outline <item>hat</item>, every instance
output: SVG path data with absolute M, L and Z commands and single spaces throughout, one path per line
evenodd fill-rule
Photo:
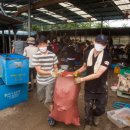
M 44 43 L 42 42 L 47 43 L 47 38 L 43 35 L 42 34 L 39 38 L 38 40 L 37 38 L 37 44 Z
M 97 35 L 95 39 L 96 42 L 101 42 L 103 44 L 107 44 L 108 42 L 107 36 L 106 36 L 102 34 L 98 35 Z
M 28 38 L 27 39 L 27 43 L 34 44 L 35 44 L 35 38 L 31 37 L 30 37 Z

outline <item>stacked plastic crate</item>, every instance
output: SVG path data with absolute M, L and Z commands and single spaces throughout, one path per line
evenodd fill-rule
M 13 106 L 17 104 L 22 102 L 27 101 L 28 97 L 28 90 L 29 72 L 29 63 L 28 58 L 25 57 L 21 55 L 15 54 L 4 54 L 0 55 L 0 110 L 8 107 Z
M 129 78 L 126 76 L 130 75 L 130 67 L 125 67 L 120 70 L 120 75 L 121 75 L 128 78 L 126 78 L 125 82 L 124 80 L 125 83 L 125 87 L 126 85 L 129 89 L 128 91 L 124 90 L 126 91 L 122 90 L 122 92 L 119 88 L 117 91 L 117 95 L 120 97 L 126 98 L 130 99 L 130 78 Z M 122 84 L 122 86 L 123 86 L 123 85 Z
M 124 73 L 130 74 L 130 67 L 125 67 L 120 70 L 120 74 L 124 76 L 126 74 Z

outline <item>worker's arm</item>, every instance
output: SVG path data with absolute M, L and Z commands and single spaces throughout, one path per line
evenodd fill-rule
M 13 46 L 11 54 L 12 53 L 14 53 L 15 49 Z
M 58 73 L 58 68 L 57 64 L 54 64 L 54 71 Z
M 58 62 L 58 59 L 56 55 L 54 55 L 54 63 L 53 68 L 54 66 L 54 71 L 55 75 L 58 75 L 58 64 L 57 66 Z
M 88 81 L 96 79 L 100 77 L 108 68 L 109 67 L 103 66 L 101 64 L 101 66 L 98 71 L 97 73 L 94 73 L 82 78 L 76 78 L 75 81 L 76 84 L 86 81 Z
M 93 80 L 98 78 L 109 68 L 105 66 L 100 65 L 102 66 L 100 67 L 97 73 L 94 73 L 82 78 L 80 78 L 81 82 L 86 81 Z
M 76 73 L 79 74 L 83 72 L 87 69 L 87 58 L 88 60 L 89 51 L 86 51 L 84 54 L 83 58 L 83 62 L 84 62 L 82 66 L 82 67 L 75 71 L 75 75 Z
M 41 69 L 41 66 L 35 66 L 35 68 L 38 74 L 41 75 L 51 75 L 51 72 L 49 71 L 45 71 Z
M 83 72 L 87 69 L 87 64 L 85 62 L 82 66 L 82 67 L 75 71 L 75 73 L 79 74 Z
M 104 57 L 103 57 L 101 65 L 99 69 L 96 73 L 91 74 L 85 77 L 79 78 L 76 79 L 76 83 L 78 83 L 79 81 L 79 83 L 84 81 L 88 81 L 92 80 L 97 79 L 100 77 L 101 77 L 101 76 L 109 67 L 111 62 L 111 58 L 108 53 L 105 53 Z

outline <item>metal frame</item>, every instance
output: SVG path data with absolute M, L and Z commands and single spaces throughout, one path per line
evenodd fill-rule
M 90 18 L 91 20 L 94 18 L 95 18 L 100 21 L 103 18 L 105 20 L 124 19 L 124 11 L 126 11 L 127 10 L 122 10 L 117 6 L 125 5 L 125 4 L 121 4 L 117 5 L 112 1 L 114 0 L 52 0 L 54 1 L 50 0 L 46 1 L 45 2 L 41 0 L 31 0 L 32 3 L 30 8 L 32 13 L 30 16 L 31 17 L 30 22 L 31 20 L 32 24 L 37 22 L 37 24 L 42 23 L 43 25 L 50 24 L 39 20 L 32 20 L 36 17 L 40 17 L 41 19 L 45 19 L 56 24 L 62 23 L 66 23 L 66 21 L 61 20 L 50 15 L 49 15 L 45 12 L 41 12 L 35 9 L 39 9 L 40 7 L 44 7 L 44 8 L 57 14 L 67 18 L 68 20 L 72 20 L 74 22 L 85 22 L 89 21 Z M 7 14 L 8 14 L 14 17 L 16 15 L 14 14 L 19 14 L 24 10 L 25 12 L 28 6 L 28 0 L 3 0 L 4 6 L 5 11 L 17 11 L 17 5 L 18 7 L 18 13 L 13 12 L 15 13 L 8 12 Z M 60 5 L 59 4 L 58 2 L 63 2 L 66 1 L 71 3 L 76 7 L 77 7 L 91 15 L 93 17 L 84 18 L 77 14 L 76 15 L 76 11 L 74 12 L 71 11 Z M 22 18 L 24 22 L 25 21 L 27 20 L 24 16 L 20 15 L 15 17 L 18 18 Z M 19 5 L 23 6 L 24 7 L 19 7 Z M 14 6 L 11 6 L 11 4 L 14 4 Z M 130 4 L 130 2 L 129 3 L 125 3 L 127 4 Z M 29 17 L 28 15 L 28 19 L 29 21 Z M 22 11 L 20 11 L 21 9 Z M 70 7 L 71 9 L 71 6 Z

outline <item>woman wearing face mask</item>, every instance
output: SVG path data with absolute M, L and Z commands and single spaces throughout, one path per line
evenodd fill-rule
M 87 70 L 87 77 L 77 78 L 75 80 L 76 83 L 80 83 L 85 81 L 85 119 L 86 127 L 85 125 L 85 130 L 90 130 L 92 125 L 96 125 L 97 126 L 99 122 L 99 118 L 96 117 L 98 117 L 105 113 L 105 109 L 107 102 L 107 83 L 106 85 L 107 79 L 107 75 L 108 69 L 110 65 L 111 61 L 111 59 L 109 55 L 105 49 L 108 43 L 107 41 L 107 37 L 103 35 L 97 35 L 94 42 L 94 48 L 92 49 L 87 52 L 86 53 L 84 57 L 84 63 L 82 67 L 75 72 L 77 75 L 77 73 L 81 73 Z
M 54 87 L 55 77 L 58 73 L 58 66 L 57 68 L 58 61 L 57 56 L 53 53 L 47 50 L 47 40 L 45 36 L 41 36 L 38 40 L 38 52 L 34 55 L 33 56 L 33 60 L 32 58 L 33 63 L 32 63 L 35 68 L 37 72 L 37 94 L 40 101 L 40 102 L 44 103 L 44 104 L 50 112 L 51 112 L 53 108 L 53 104 L 52 100 Z M 55 120 L 49 116 L 48 117 L 48 121 L 49 125 L 53 125 L 55 124 Z

